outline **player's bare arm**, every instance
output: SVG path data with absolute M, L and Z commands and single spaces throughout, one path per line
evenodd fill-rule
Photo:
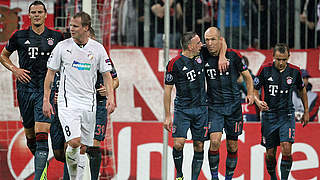
M 108 114 L 111 114 L 114 110 L 115 108 L 114 97 L 113 82 L 110 72 L 106 72 L 102 73 L 102 74 L 104 82 L 104 85 L 107 89 L 107 95 L 108 97 L 106 105 L 107 110 Z
M 269 110 L 269 108 L 266 102 L 265 101 L 261 101 L 259 95 L 259 91 L 254 89 L 253 91 L 254 93 L 254 100 L 256 104 L 259 108 L 261 111 L 265 111 Z
M 107 90 L 105 86 L 101 84 L 100 83 L 100 87 L 101 88 L 97 89 L 97 91 L 101 96 L 107 96 Z M 116 76 L 116 78 L 113 78 L 113 88 L 114 90 L 118 88 L 119 86 L 119 80 Z
M 54 112 L 51 104 L 50 103 L 50 97 L 51 89 L 53 85 L 54 78 L 56 71 L 52 70 L 53 69 L 48 69 L 46 75 L 44 83 L 44 89 L 43 106 L 43 113 L 46 117 L 51 118 L 51 115 L 55 113 Z
M 27 74 L 31 72 L 30 71 L 20 68 L 19 68 L 12 63 L 12 62 L 9 58 L 12 53 L 5 48 L 3 48 L 1 55 L 0 61 L 8 70 L 12 71 L 12 72 L 19 82 L 26 83 L 30 82 L 31 78 L 31 77 Z
M 301 98 L 304 108 L 304 112 L 303 116 L 301 120 L 301 122 L 303 126 L 303 127 L 307 125 L 309 121 L 309 115 L 308 100 L 306 89 L 306 87 L 305 87 L 297 92 L 299 93 L 299 94 Z
M 249 71 L 248 70 L 244 70 L 246 71 L 241 72 L 242 76 L 243 76 L 246 83 L 247 93 L 246 99 L 246 103 L 248 103 L 250 105 L 254 103 L 253 85 L 253 81 Z
M 229 66 L 229 62 L 225 55 L 226 55 L 227 47 L 227 45 L 225 39 L 222 37 L 220 37 L 221 47 L 219 55 L 219 60 L 218 64 L 219 70 L 220 72 L 224 72 L 227 71 L 227 70 Z
M 165 115 L 165 119 L 163 123 L 163 127 L 170 132 L 171 132 L 172 128 L 172 119 L 170 107 L 171 105 L 171 94 L 173 87 L 173 85 L 165 85 L 164 90 L 164 103 Z

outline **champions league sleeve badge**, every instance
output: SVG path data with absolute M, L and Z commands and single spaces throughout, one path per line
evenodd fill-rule
M 166 81 L 168 82 L 172 82 L 173 80 L 173 76 L 169 73 L 167 73 L 166 76 Z
M 259 79 L 260 78 L 256 77 L 254 79 L 254 85 L 258 85 L 259 83 Z

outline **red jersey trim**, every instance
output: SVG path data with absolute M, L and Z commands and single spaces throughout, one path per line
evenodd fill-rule
M 171 72 L 173 68 L 174 63 L 180 58 L 181 58 L 181 55 L 177 55 L 176 57 L 170 60 L 168 67 L 168 72 Z

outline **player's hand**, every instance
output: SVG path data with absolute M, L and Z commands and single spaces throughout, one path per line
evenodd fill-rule
M 171 132 L 172 128 L 172 121 L 171 117 L 166 117 L 165 121 L 163 122 L 163 126 L 167 131 Z
M 260 100 L 256 101 L 256 103 L 257 105 L 261 111 L 265 111 L 269 110 L 269 108 L 266 102 L 265 101 L 261 101 Z
M 308 124 L 309 120 L 309 112 L 307 111 L 308 112 L 304 112 L 303 117 L 301 119 L 301 123 L 303 126 L 304 127 Z
M 54 92 L 54 99 L 53 100 L 54 104 L 57 104 L 58 94 L 57 92 Z
M 224 58 L 219 58 L 218 67 L 219 65 L 219 71 L 222 72 L 226 72 L 229 66 L 229 58 L 228 60 L 225 56 Z
M 111 101 L 111 98 L 108 98 L 106 103 L 106 107 L 108 114 L 110 114 L 114 112 L 115 108 L 115 104 L 113 98 Z
M 52 106 L 49 102 L 43 102 L 43 106 L 42 109 L 43 107 L 43 112 L 44 116 L 50 118 L 51 120 L 51 115 L 55 113 L 54 112 Z
M 14 68 L 12 71 L 17 80 L 23 83 L 27 83 L 30 82 L 31 78 L 31 77 L 27 74 L 31 72 L 29 71 L 24 69 L 18 68 Z
M 248 103 L 248 105 L 252 105 L 254 102 L 254 96 L 252 95 L 247 95 L 245 99 L 246 103 Z
M 100 87 L 101 88 L 97 89 L 98 93 L 102 96 L 107 96 L 107 91 L 106 87 L 101 84 L 100 83 Z

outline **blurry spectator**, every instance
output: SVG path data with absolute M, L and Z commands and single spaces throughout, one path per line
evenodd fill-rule
M 170 48 L 179 48 L 180 50 L 180 43 L 179 43 L 182 30 L 182 0 L 171 0 L 169 1 L 170 11 Z M 157 18 L 157 32 L 154 39 L 154 46 L 158 48 L 163 48 L 164 27 L 165 3 L 166 0 L 156 0 L 156 3 L 153 4 L 151 8 L 152 11 Z M 176 22 L 175 26 L 174 22 Z M 175 32 L 174 30 L 175 27 Z
M 320 30 L 320 0 L 317 5 L 317 10 L 318 22 L 316 27 L 316 31 L 319 32 Z
M 312 84 L 307 80 L 311 77 L 309 74 L 307 70 L 301 69 L 302 76 L 304 83 L 306 87 L 308 99 L 309 115 L 309 121 L 318 121 L 318 112 L 320 103 L 319 101 L 318 94 L 312 91 Z M 294 105 L 295 111 L 295 117 L 298 122 L 301 119 L 304 112 L 304 110 L 302 102 L 300 97 L 296 90 L 295 92 L 294 90 L 292 100 Z
M 225 35 L 228 46 L 235 49 L 240 49 L 240 35 L 241 37 L 241 49 L 246 49 L 248 46 L 248 31 L 246 23 L 244 17 L 244 13 L 239 10 L 244 10 L 243 5 L 244 7 L 244 1 L 236 0 L 226 0 L 225 3 L 225 21 L 224 19 L 225 25 Z M 220 11 L 218 11 L 218 27 L 221 28 L 220 15 Z M 218 6 L 221 6 L 220 2 Z M 240 33 L 240 27 L 242 32 Z M 241 25 L 240 22 L 240 18 L 241 20 Z
M 317 7 L 315 6 L 316 2 L 316 0 L 302 0 L 301 3 L 301 12 L 300 16 L 301 28 L 301 48 L 307 49 L 308 48 L 314 48 L 315 46 L 315 36 L 316 30 L 315 32 L 316 20 L 316 9 Z
M 196 20 L 196 30 L 197 34 L 202 34 L 205 33 L 200 30 L 204 29 L 203 30 L 207 29 L 212 26 L 216 26 L 217 25 L 218 9 L 218 0 L 198 0 L 195 2 Z M 203 24 L 203 28 L 202 26 Z
M 138 25 L 137 20 L 138 22 L 137 16 L 138 18 L 137 13 L 135 0 L 122 0 L 120 4 L 120 11 L 119 16 L 120 24 L 121 42 L 125 44 L 123 45 L 132 46 L 137 45 L 136 42 L 136 36 L 138 29 Z

